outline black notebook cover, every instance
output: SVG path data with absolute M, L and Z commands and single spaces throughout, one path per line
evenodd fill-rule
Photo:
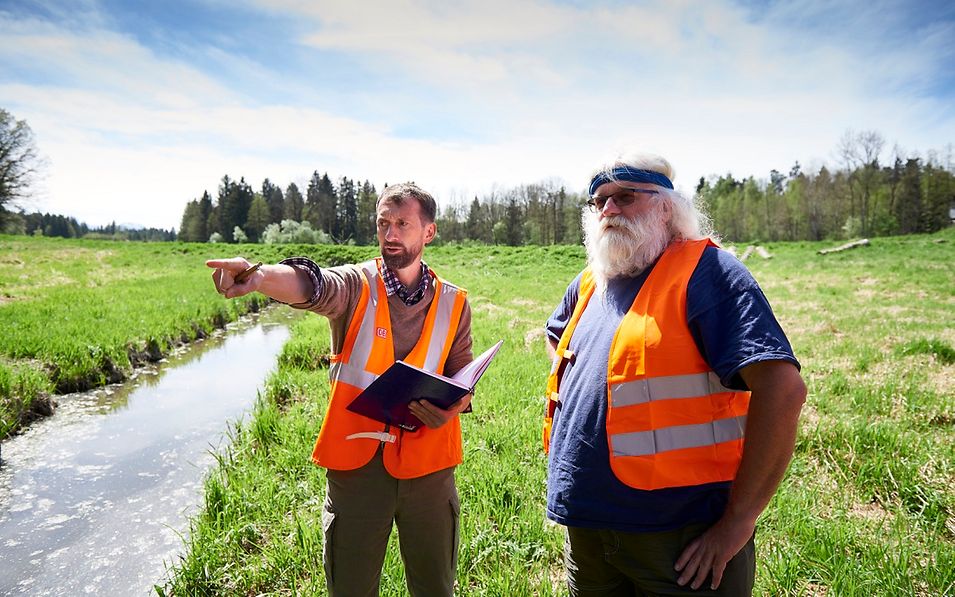
M 409 411 L 408 405 L 412 400 L 426 399 L 444 410 L 470 392 L 472 388 L 466 388 L 446 378 L 438 377 L 398 360 L 347 406 L 349 410 L 373 419 L 411 431 L 415 430 L 422 425 L 421 421 Z

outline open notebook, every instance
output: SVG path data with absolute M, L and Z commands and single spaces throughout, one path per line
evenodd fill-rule
M 421 421 L 408 410 L 408 402 L 423 399 L 445 409 L 473 390 L 504 341 L 499 341 L 452 376 L 448 377 L 416 367 L 402 361 L 397 361 L 373 382 L 346 407 L 350 410 L 378 421 L 413 431 L 422 425 Z

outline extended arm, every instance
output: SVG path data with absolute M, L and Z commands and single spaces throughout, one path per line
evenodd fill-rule
M 265 265 L 254 273 L 243 283 L 235 284 L 235 276 L 251 265 L 245 258 L 238 257 L 230 259 L 208 260 L 205 265 L 214 269 L 213 278 L 217 291 L 227 298 L 234 298 L 257 291 L 281 302 L 289 304 L 301 303 L 307 301 L 315 291 L 309 275 L 299 269 L 283 264 Z
M 675 564 L 676 571 L 682 572 L 677 583 L 684 585 L 689 582 L 693 589 L 698 589 L 711 574 L 711 588 L 719 587 L 726 564 L 748 542 L 754 531 L 756 520 L 774 494 L 792 457 L 794 448 L 799 414 L 806 397 L 806 388 L 795 366 L 788 362 L 773 360 L 753 364 L 741 369 L 740 374 L 752 393 L 747 420 L 742 460 L 724 514 L 713 526 L 687 546 Z

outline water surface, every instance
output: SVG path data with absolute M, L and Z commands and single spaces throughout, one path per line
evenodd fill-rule
M 250 409 L 289 333 L 284 309 L 233 327 L 229 332 L 201 341 L 156 367 L 141 371 L 133 381 L 89 392 L 59 397 L 60 406 L 55 415 L 33 425 L 23 434 L 3 442 L 0 470 L 0 595 L 147 595 L 164 577 L 167 565 L 181 552 L 189 517 L 201 502 L 202 481 L 214 458 L 212 452 L 222 448 L 230 425 Z

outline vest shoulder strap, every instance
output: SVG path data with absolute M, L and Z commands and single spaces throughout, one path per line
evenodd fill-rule
M 460 293 L 467 297 L 468 291 L 462 287 L 456 285 L 437 275 L 433 270 L 429 268 L 429 271 L 435 281 L 439 282 L 443 292 L 448 293 Z

